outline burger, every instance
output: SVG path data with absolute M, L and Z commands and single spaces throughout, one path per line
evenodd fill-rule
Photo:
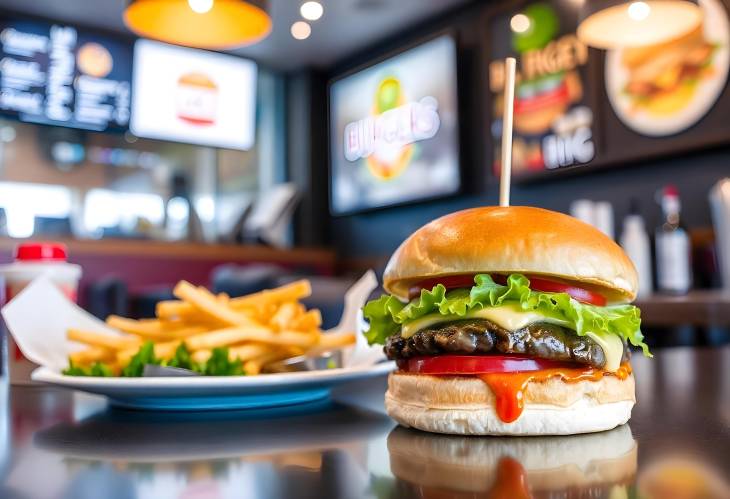
M 640 310 L 629 304 L 637 294 L 637 271 L 620 247 L 600 231 L 567 215 L 533 207 L 482 207 L 457 212 L 428 223 L 405 240 L 392 256 L 384 271 L 383 286 L 388 293 L 364 305 L 363 314 L 370 325 L 364 333 L 370 344 L 382 344 L 387 357 L 397 362 L 398 370 L 390 374 L 384 402 L 389 415 L 403 425 L 437 433 L 485 435 L 540 435 L 585 433 L 610 429 L 628 421 L 635 401 L 635 387 L 630 362 L 630 346 L 638 347 L 650 355 L 640 330 Z
M 202 72 L 188 72 L 180 76 L 177 81 L 176 102 L 177 117 L 184 122 L 197 126 L 207 126 L 212 125 L 216 122 L 218 110 L 218 96 L 219 88 L 215 81 Z
M 547 437 L 478 439 L 449 435 L 430 435 L 398 427 L 389 434 L 387 442 L 391 472 L 396 477 L 398 497 L 445 498 L 455 499 L 480 497 L 517 499 L 526 498 L 619 498 L 635 497 L 638 449 L 629 428 L 624 426 L 608 432 L 573 437 L 569 439 Z
M 517 132 L 529 135 L 538 135 L 547 132 L 555 121 L 566 113 L 571 105 L 582 98 L 582 85 L 577 70 L 549 74 L 533 80 L 520 83 L 516 90 L 514 106 L 514 127 Z
M 624 90 L 637 110 L 643 110 L 657 116 L 671 115 L 685 108 L 694 97 L 699 83 L 708 75 L 712 73 L 712 58 L 716 47 L 705 39 L 701 24 L 693 31 L 672 41 L 648 46 L 625 49 L 622 54 L 622 63 L 628 72 L 628 81 Z

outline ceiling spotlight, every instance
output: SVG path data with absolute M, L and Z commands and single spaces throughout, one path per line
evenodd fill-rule
M 298 40 L 302 40 L 306 39 L 310 36 L 311 32 L 311 26 L 306 22 L 302 21 L 298 21 L 293 23 L 291 27 L 291 34 L 294 38 Z
M 513 16 L 510 21 L 510 26 L 512 31 L 516 33 L 523 33 L 529 30 L 531 25 L 529 17 L 524 14 L 519 13 Z
M 627 10 L 629 18 L 635 21 L 640 21 L 646 19 L 649 15 L 651 11 L 650 6 L 646 3 L 642 1 L 635 1 L 629 5 Z
M 206 12 L 210 11 L 213 6 L 214 0 L 188 0 L 188 4 L 191 9 L 195 12 L 199 14 L 205 14 Z
M 300 9 L 300 13 L 303 18 L 311 21 L 315 21 L 321 18 L 324 10 L 322 4 L 317 1 L 306 1 L 301 5 Z

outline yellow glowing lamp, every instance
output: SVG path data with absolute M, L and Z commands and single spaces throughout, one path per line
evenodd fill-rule
M 703 22 L 703 13 L 696 1 L 682 0 L 653 0 L 637 1 L 615 0 L 584 0 L 579 16 L 579 25 L 577 31 L 578 38 L 588 45 L 603 49 L 615 49 L 659 44 L 681 37 L 695 30 Z
M 267 36 L 272 29 L 272 20 L 268 13 L 268 0 L 131 0 L 124 12 L 124 22 L 129 29 L 140 36 L 180 45 L 200 48 L 222 50 L 254 44 Z

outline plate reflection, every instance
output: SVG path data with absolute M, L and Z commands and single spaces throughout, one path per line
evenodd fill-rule
M 110 410 L 79 422 L 61 423 L 36 433 L 33 440 L 35 450 L 49 456 L 53 474 L 64 474 L 63 488 L 57 496 L 66 499 L 108 498 L 115 499 L 181 499 L 362 497 L 368 488 L 367 443 L 368 439 L 384 439 L 393 425 L 390 419 L 381 414 L 328 402 L 276 412 L 254 411 L 205 414 L 152 414 L 129 411 Z
M 628 425 L 607 432 L 566 437 L 534 437 L 516 438 L 468 437 L 431 434 L 399 427 L 392 431 L 387 439 L 391 471 L 396 478 L 397 497 L 440 498 L 462 498 L 483 497 L 492 499 L 561 498 L 621 499 L 635 497 L 638 448 Z

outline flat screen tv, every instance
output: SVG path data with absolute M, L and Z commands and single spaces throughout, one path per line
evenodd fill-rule
M 253 146 L 255 135 L 255 111 L 257 67 L 253 61 L 233 56 L 175 46 L 148 40 L 137 40 L 134 49 L 134 61 L 132 111 L 130 129 L 136 136 L 232 149 L 247 150 Z
M 374 64 L 334 80 L 329 87 L 330 199 L 330 210 L 333 215 L 341 215 L 454 194 L 460 190 L 456 42 L 452 35 L 442 35 Z

